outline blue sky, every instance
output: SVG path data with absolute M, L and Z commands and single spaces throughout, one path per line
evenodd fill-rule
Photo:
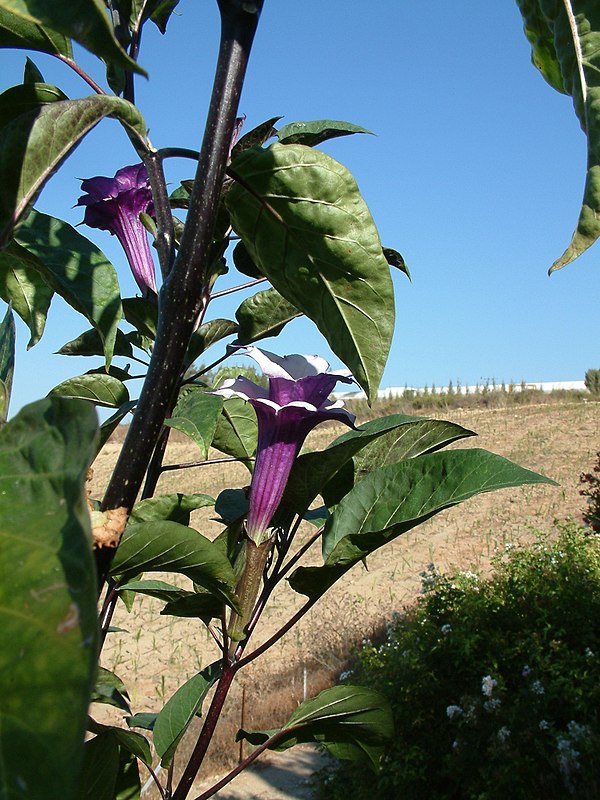
M 547 268 L 566 248 L 577 220 L 585 177 L 586 143 L 568 97 L 555 93 L 532 66 L 518 8 L 513 0 L 489 3 L 472 0 L 406 2 L 373 0 L 368 5 L 335 0 L 294 3 L 266 0 L 239 110 L 247 115 L 247 129 L 270 117 L 283 114 L 285 122 L 323 118 L 349 120 L 372 130 L 377 136 L 354 136 L 329 142 L 323 147 L 353 172 L 376 221 L 384 245 L 400 250 L 411 270 L 413 283 L 395 273 L 397 328 L 382 386 L 496 382 L 581 380 L 587 368 L 600 366 L 597 323 L 600 282 L 600 243 L 573 264 L 548 278 Z M 137 81 L 137 100 L 156 146 L 199 147 L 212 80 L 218 37 L 218 15 L 213 0 L 182 0 L 164 38 L 149 24 L 145 30 L 140 59 L 151 79 Z M 55 297 L 43 341 L 26 353 L 27 332 L 20 323 L 12 410 L 43 395 L 61 380 L 96 366 L 91 360 L 50 355 L 88 326 Z M 76 224 L 82 219 L 81 209 L 72 208 L 80 193 L 79 178 L 110 174 L 137 159 L 118 124 L 108 120 L 94 130 L 44 189 L 37 208 Z M 310 323 L 298 321 L 264 346 L 278 352 L 331 353 Z M 46 77 L 73 97 L 87 94 L 86 85 L 59 62 L 40 54 L 31 55 Z M 82 230 L 114 261 L 125 294 L 136 292 L 118 244 L 106 232 Z M 20 82 L 25 53 L 1 51 L 5 86 Z M 193 164 L 179 161 L 168 163 L 170 183 L 193 175 Z M 214 302 L 214 316 L 232 316 L 243 294 Z M 101 81 L 102 66 L 83 52 L 81 62 Z

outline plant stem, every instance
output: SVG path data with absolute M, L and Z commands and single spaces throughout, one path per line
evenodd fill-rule
M 107 94 L 74 60 L 61 54 L 55 54 L 56 58 L 64 63 L 72 69 L 98 94 L 103 95 Z
M 254 279 L 250 281 L 212 294 L 210 299 L 213 300 L 216 298 L 221 297 L 249 288 L 266 281 L 266 278 L 262 277 L 263 278 Z
M 250 457 L 245 458 L 225 457 L 224 458 L 210 459 L 182 463 L 165 465 L 161 466 L 161 472 L 173 471 L 206 466 L 217 464 L 237 462 L 250 462 L 254 461 L 254 458 Z
M 217 0 L 221 15 L 221 41 L 212 96 L 188 215 L 178 255 L 161 289 L 159 298 L 160 310 L 157 336 L 148 372 L 133 419 L 102 503 L 102 510 L 124 508 L 130 511 L 136 499 L 180 376 L 187 347 L 199 313 L 205 301 L 209 262 L 208 258 L 238 105 L 249 55 L 263 1 Z M 96 550 L 99 589 L 103 586 L 114 555 L 114 548 Z

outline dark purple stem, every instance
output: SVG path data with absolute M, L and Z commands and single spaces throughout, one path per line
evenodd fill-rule
M 161 289 L 159 298 L 160 310 L 157 336 L 148 372 L 134 416 L 102 504 L 103 510 L 121 508 L 131 509 L 136 499 L 170 404 L 177 389 L 187 347 L 199 313 L 205 301 L 209 255 L 231 140 L 248 59 L 263 1 L 217 0 L 221 15 L 221 40 L 212 97 L 186 224 L 177 258 Z M 103 548 L 96 551 L 99 587 L 103 587 L 115 550 Z

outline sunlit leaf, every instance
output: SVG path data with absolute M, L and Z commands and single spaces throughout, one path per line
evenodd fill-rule
M 324 566 L 318 567 L 301 567 L 294 572 L 289 581 L 293 589 L 312 598 L 320 597 L 332 584 L 355 564 L 383 545 L 425 521 L 434 515 L 479 493 L 528 484 L 554 484 L 552 480 L 523 468 L 499 456 L 480 449 L 437 452 L 409 459 L 377 469 L 364 477 L 341 501 L 326 523 L 323 539 Z
M 36 265 L 43 277 L 62 298 L 77 311 L 83 314 L 99 333 L 103 341 L 106 366 L 110 365 L 122 311 L 119 286 L 116 271 L 103 252 L 66 222 L 37 212 L 32 212 L 18 230 L 15 240 L 30 253 L 31 263 Z
M 321 151 L 299 145 L 275 144 L 266 149 L 253 148 L 243 153 L 231 165 L 231 174 L 239 179 L 225 197 L 234 229 L 241 235 L 252 258 L 277 291 L 315 322 L 332 349 L 351 370 L 355 378 L 371 398 L 375 395 L 387 357 L 394 325 L 394 301 L 391 277 L 374 222 L 353 178 L 346 168 Z
M 29 328 L 31 335 L 28 345 L 28 349 L 36 344 L 40 339 L 43 333 L 47 315 L 54 292 L 40 271 L 38 262 L 33 255 L 13 241 L 6 249 L 0 251 L 0 295 L 5 302 L 10 303 L 15 311 Z
M 358 133 L 371 134 L 372 132 L 365 128 L 348 122 L 333 120 L 314 120 L 290 123 L 280 128 L 277 133 L 278 140 L 287 145 L 298 144 L 313 147 L 329 139 L 345 136 Z
M 198 446 L 204 459 L 208 458 L 208 451 L 213 439 L 217 425 L 223 406 L 223 398 L 206 392 L 198 387 L 188 387 L 180 397 L 170 418 L 165 420 L 165 424 L 182 432 L 192 439 Z
M 191 511 L 214 505 L 214 499 L 206 494 L 198 493 L 187 494 L 181 493 L 164 494 L 142 500 L 134 505 L 129 518 L 129 523 L 138 523 L 156 520 L 170 520 L 185 525 L 189 524 Z
M 596 0 L 573 0 L 569 2 L 556 2 L 552 0 L 516 0 L 524 19 L 526 35 L 532 46 L 532 60 L 547 81 L 557 90 L 571 95 L 578 119 L 587 137 L 588 150 L 587 161 L 587 173 L 580 216 L 570 244 L 562 256 L 549 268 L 551 272 L 563 267 L 579 256 L 600 237 L 600 8 Z
M 192 335 L 186 355 L 186 363 L 191 364 L 210 347 L 225 338 L 236 333 L 238 329 L 237 324 L 230 320 L 217 318 L 201 325 Z
M 72 51 L 71 42 L 69 38 L 48 27 L 34 23 L 10 11 L 5 7 L 5 3 L 0 2 L 0 48 L 16 48 L 39 51 L 72 58 Z
M 58 87 L 44 83 L 36 82 L 17 85 L 9 88 L 0 94 L 0 127 L 26 113 L 37 110 L 42 106 L 68 99 Z
M 257 426 L 256 415 L 251 405 L 239 398 L 234 397 L 224 402 L 221 415 L 218 419 L 212 446 L 216 449 L 228 455 L 241 460 L 252 471 L 252 458 L 255 454 L 257 441 Z
M 59 32 L 78 42 L 86 49 L 108 62 L 122 65 L 129 70 L 146 75 L 145 71 L 132 60 L 121 47 L 116 39 L 103 2 L 99 0 L 71 0 L 67 3 L 59 2 L 44 3 L 37 0 L 0 0 L 0 8 L 13 13 L 27 22 Z
M 277 336 L 288 322 L 303 315 L 298 309 L 273 288 L 259 292 L 242 302 L 236 312 L 236 317 L 239 327 L 237 341 L 241 344 L 249 344 L 266 337 Z
M 75 800 L 77 779 L 82 760 L 88 705 L 95 674 L 97 627 L 95 566 L 92 557 L 89 518 L 84 500 L 84 481 L 94 452 L 97 423 L 94 410 L 87 404 L 50 397 L 26 407 L 0 430 L 0 648 L 3 658 L 0 673 L 0 781 L 3 797 L 37 800 Z
M 163 767 L 170 764 L 177 746 L 182 737 L 193 718 L 200 710 L 204 699 L 209 689 L 219 678 L 222 671 L 222 664 L 220 661 L 212 664 L 194 676 L 176 691 L 159 714 L 154 725 L 154 744 L 157 752 L 161 758 L 161 763 Z
M 108 95 L 94 95 L 82 99 L 53 102 L 19 115 L 0 128 L 0 182 L 2 189 L 0 196 L 0 247 L 8 243 L 15 225 L 19 222 L 46 182 L 87 133 L 105 117 L 111 116 L 120 121 L 127 130 L 139 138 L 145 137 L 145 123 L 136 107 L 119 97 Z
M 3 320 L 0 324 L 0 424 L 6 421 L 12 388 L 15 357 L 15 326 L 12 311 L 9 307 Z
M 93 329 L 86 331 L 74 339 L 68 342 L 57 351 L 57 354 L 69 356 L 102 356 L 104 352 L 103 342 L 97 330 Z M 133 351 L 131 343 L 119 329 L 116 334 L 113 356 L 120 356 L 128 358 L 133 358 Z M 0 254 L 0 264 L 1 262 L 1 252 Z
M 125 385 L 119 380 L 107 374 L 84 374 L 62 382 L 51 390 L 49 395 L 67 397 L 90 401 L 99 406 L 117 408 L 121 407 L 129 401 L 129 394 Z
M 253 129 L 243 135 L 237 142 L 232 151 L 232 160 L 239 156 L 245 150 L 258 145 L 262 145 L 271 138 L 276 135 L 277 132 L 274 126 L 282 117 L 276 116 L 260 124 Z
M 133 297 L 131 298 L 123 298 L 122 302 L 123 314 L 125 318 L 142 336 L 147 337 L 153 341 L 156 339 L 156 335 L 158 320 L 158 309 L 156 301 L 149 300 L 139 297 Z
M 111 705 L 130 713 L 129 696 L 126 688 L 123 682 L 116 674 L 105 668 L 99 667 L 94 688 L 91 697 L 92 702 Z
M 262 744 L 275 735 L 275 740 L 270 749 L 283 750 L 301 743 L 318 743 L 337 757 L 365 762 L 376 771 L 385 747 L 393 737 L 393 721 L 391 709 L 385 697 L 375 690 L 359 686 L 341 685 L 324 690 L 316 697 L 301 703 L 280 731 L 239 731 L 237 739 L 245 738 L 255 745 Z

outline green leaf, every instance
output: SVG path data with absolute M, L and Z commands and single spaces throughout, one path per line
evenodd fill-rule
M 384 247 L 382 248 L 384 256 L 389 265 L 398 269 L 411 281 L 411 277 L 409 269 L 400 253 L 396 250 Z
M 7 10 L 1 2 L 0 7 L 0 48 L 8 48 L 33 50 L 72 58 L 72 49 L 70 39 L 46 26 L 42 26 L 27 20 Z
M 85 48 L 107 62 L 116 64 L 143 75 L 148 74 L 131 59 L 118 43 L 107 15 L 104 3 L 99 0 L 71 0 L 67 3 L 59 2 L 39 2 L 39 0 L 0 0 L 0 7 L 20 17 L 26 22 L 59 32 L 75 40 Z
M 243 241 L 240 240 L 234 248 L 232 256 L 236 269 L 242 274 L 254 279 L 258 279 L 264 277 L 260 270 L 254 262 L 249 253 Z
M 202 620 L 205 624 L 209 623 L 211 619 L 217 618 L 221 618 L 224 610 L 223 601 L 217 597 L 207 592 L 194 592 L 174 598 L 167 603 L 160 613 L 162 615 L 174 616 L 184 618 L 193 618 Z
M 100 356 L 104 355 L 104 349 L 102 339 L 100 335 L 96 329 L 91 329 L 84 332 L 74 339 L 68 342 L 59 349 L 56 354 L 68 356 Z M 122 331 L 117 329 L 116 333 L 113 356 L 119 356 L 127 358 L 133 358 L 133 350 L 130 342 Z
M 119 745 L 138 758 L 146 765 L 152 766 L 152 756 L 148 740 L 141 734 L 118 727 L 109 725 L 104 725 L 95 721 L 90 718 L 88 726 L 89 731 L 96 734 L 109 733 L 115 737 Z
M 380 467 L 395 463 L 427 453 L 433 452 L 457 440 L 477 435 L 457 424 L 440 420 L 421 418 L 414 418 L 411 422 L 382 434 L 359 451 L 348 464 L 349 468 L 338 473 L 323 489 L 322 495 L 328 507 L 335 505 L 361 480 L 369 473 Z M 352 438 L 347 436 L 344 440 Z
M 226 337 L 236 333 L 238 329 L 237 324 L 230 320 L 218 318 L 203 324 L 192 334 L 186 355 L 186 364 L 191 364 L 210 347 L 219 341 Z
M 223 599 L 230 605 L 235 605 L 234 591 L 236 582 L 235 575 L 227 558 L 215 544 L 193 529 L 171 521 L 152 521 L 127 526 L 113 562 L 112 573 L 127 578 L 136 576 L 143 572 L 163 571 L 181 573 L 199 585 Z
M 32 800 L 74 800 L 78 774 L 81 766 L 88 705 L 95 675 L 97 632 L 96 585 L 89 519 L 84 499 L 84 482 L 94 451 L 97 422 L 93 409 L 82 403 L 49 397 L 26 407 L 0 430 L 0 649 L 1 655 L 0 684 L 0 784 L 4 798 L 26 797 Z
M 119 380 L 107 374 L 83 374 L 60 383 L 49 392 L 49 396 L 58 396 L 74 398 L 90 401 L 99 406 L 117 408 L 121 407 L 129 401 L 129 394 L 125 385 Z
M 353 178 L 346 168 L 321 151 L 302 146 L 275 144 L 265 150 L 257 148 L 246 151 L 232 164 L 231 173 L 244 183 L 234 183 L 225 198 L 234 228 L 242 237 L 251 256 L 261 271 L 285 298 L 314 321 L 332 349 L 350 369 L 370 399 L 374 397 L 386 362 L 394 326 L 394 301 L 391 277 L 374 222 Z
M 151 20 L 158 28 L 162 34 L 166 33 L 167 24 L 171 15 L 178 4 L 180 0 L 160 0 L 149 4 L 150 8 L 148 12 Z
M 218 420 L 221 414 L 223 406 L 223 398 L 206 392 L 198 387 L 189 387 L 181 395 L 170 418 L 165 420 L 165 424 L 182 432 L 192 439 L 198 445 L 204 459 L 208 459 L 208 452 L 216 430 Z
M 54 292 L 41 273 L 39 267 L 39 262 L 26 250 L 13 241 L 8 246 L 5 250 L 0 250 L 0 296 L 6 302 L 11 304 L 13 308 L 29 328 L 31 336 L 26 349 L 32 348 L 41 338 L 44 330 L 47 315 Z
M 568 3 L 551 0 L 517 0 L 525 23 L 525 31 L 533 50 L 533 61 L 547 81 L 557 90 L 571 95 L 577 116 L 586 135 L 588 144 L 587 171 L 583 200 L 578 222 L 570 244 L 561 257 L 554 262 L 549 271 L 552 272 L 570 263 L 594 243 L 600 235 L 600 8 L 595 0 L 574 0 Z
M 333 120 L 313 120 L 315 121 L 294 122 L 280 128 L 277 134 L 279 142 L 288 145 L 298 144 L 313 147 L 329 139 L 346 136 L 357 133 L 373 134 L 367 129 L 348 122 Z
M 222 671 L 222 665 L 220 661 L 212 664 L 194 676 L 178 689 L 166 704 L 157 717 L 153 730 L 155 748 L 161 759 L 161 765 L 165 767 L 169 766 L 176 748 L 194 716 L 198 714 L 208 691 L 219 678 Z
M 0 198 L 0 248 L 8 242 L 15 226 L 22 218 L 47 181 L 87 133 L 105 117 L 111 116 L 118 120 L 129 132 L 139 138 L 145 137 L 145 123 L 136 107 L 119 97 L 107 95 L 95 95 L 86 98 L 53 102 L 19 115 L 0 129 L 0 182 L 3 188 Z
M 242 152 L 255 146 L 262 145 L 271 138 L 277 134 L 277 132 L 274 126 L 282 117 L 276 116 L 262 123 L 241 137 L 232 150 L 232 159 L 237 158 Z
M 185 525 L 189 525 L 190 513 L 195 510 L 209 506 L 213 506 L 215 502 L 213 498 L 205 494 L 197 493 L 189 494 L 177 493 L 165 494 L 142 500 L 135 504 L 128 520 L 129 524 L 134 523 L 148 522 L 158 520 L 170 520 Z
M 527 484 L 556 484 L 548 478 L 520 467 L 504 458 L 480 449 L 439 452 L 420 456 L 383 467 L 370 473 L 343 498 L 327 522 L 323 537 L 324 566 L 300 568 L 294 572 L 289 581 L 293 589 L 314 599 L 321 596 L 332 584 L 355 564 L 386 543 L 420 524 L 432 516 L 477 494 Z
M 153 341 L 156 339 L 157 326 L 158 322 L 158 309 L 156 301 L 138 297 L 131 298 L 124 298 L 122 301 L 123 314 L 125 318 L 142 336 L 147 337 Z
M 98 332 L 103 340 L 106 366 L 110 365 L 114 350 L 118 326 L 122 313 L 118 280 L 115 270 L 102 251 L 64 221 L 33 211 L 19 229 L 16 236 L 17 242 L 29 252 L 32 264 L 36 264 L 44 278 L 63 299 L 77 311 L 84 315 Z
M 67 100 L 66 95 L 57 87 L 49 84 L 37 82 L 17 85 L 6 90 L 0 94 L 0 128 L 23 114 L 39 110 L 40 107 L 59 101 Z
M 146 713 L 142 712 L 125 718 L 129 727 L 138 727 L 147 730 L 152 731 L 157 717 L 157 713 Z
M 123 682 L 117 675 L 105 668 L 99 667 L 95 686 L 91 696 L 91 702 L 96 702 L 111 705 L 130 713 L 129 696 L 126 688 Z
M 120 592 L 129 591 L 149 596 L 163 601 L 166 603 L 171 602 L 180 598 L 189 596 L 195 593 L 182 589 L 172 584 L 159 580 L 148 580 L 131 581 L 119 587 Z
M 0 424 L 6 421 L 11 394 L 14 369 L 15 355 L 15 328 L 14 319 L 11 308 L 9 307 L 3 320 L 0 324 Z
M 80 790 L 77 795 L 77 800 L 114 800 L 115 794 L 115 788 L 119 771 L 120 755 L 119 748 L 116 738 L 108 732 L 99 735 L 86 742 L 84 748 L 84 761 L 81 779 Z
M 45 83 L 43 75 L 33 60 L 26 56 L 25 68 L 24 66 L 23 84 L 28 84 Z
M 138 762 L 136 757 L 127 751 L 127 748 L 120 746 L 120 755 L 119 768 L 114 793 L 114 800 L 139 800 L 141 793 L 141 785 Z
M 101 424 L 99 432 L 99 438 L 97 452 L 100 452 L 112 434 L 120 423 L 133 409 L 137 404 L 137 399 L 126 403 L 119 407 L 115 413 Z
M 324 690 L 316 697 L 302 703 L 294 712 L 280 731 L 250 732 L 242 730 L 238 732 L 237 739 L 247 739 L 254 745 L 262 744 L 275 735 L 275 740 L 269 749 L 284 750 L 300 743 L 317 743 L 323 746 L 335 756 L 365 762 L 376 771 L 385 747 L 393 737 L 393 718 L 389 704 L 383 695 L 372 689 L 358 686 L 342 685 Z
M 221 452 L 241 460 L 252 472 L 252 464 L 251 460 L 256 451 L 257 437 L 257 426 L 256 415 L 251 405 L 239 398 L 231 398 L 224 402 L 221 415 L 218 419 L 212 446 Z
M 295 318 L 302 316 L 301 312 L 274 289 L 271 288 L 260 292 L 243 301 L 236 312 L 236 317 L 239 327 L 237 339 L 238 344 L 248 344 L 267 337 L 277 336 L 286 324 Z
M 215 511 L 224 523 L 228 525 L 237 521 L 248 513 L 248 499 L 247 492 L 243 489 L 237 488 L 235 489 L 224 489 L 219 495 L 215 503 Z
M 362 425 L 355 430 L 349 431 L 336 439 L 323 451 L 305 453 L 297 459 L 292 469 L 278 512 L 278 523 L 285 527 L 294 514 L 303 515 L 313 501 L 327 486 L 331 495 L 334 487 L 340 486 L 335 503 L 351 489 L 354 476 L 354 466 L 348 471 L 345 467 L 359 453 L 382 437 L 387 444 L 383 446 L 383 452 L 392 448 L 396 441 L 416 444 L 412 456 L 453 440 L 474 434 L 460 426 L 413 416 L 396 414 L 375 419 Z M 409 457 L 405 448 L 405 455 L 400 457 Z

